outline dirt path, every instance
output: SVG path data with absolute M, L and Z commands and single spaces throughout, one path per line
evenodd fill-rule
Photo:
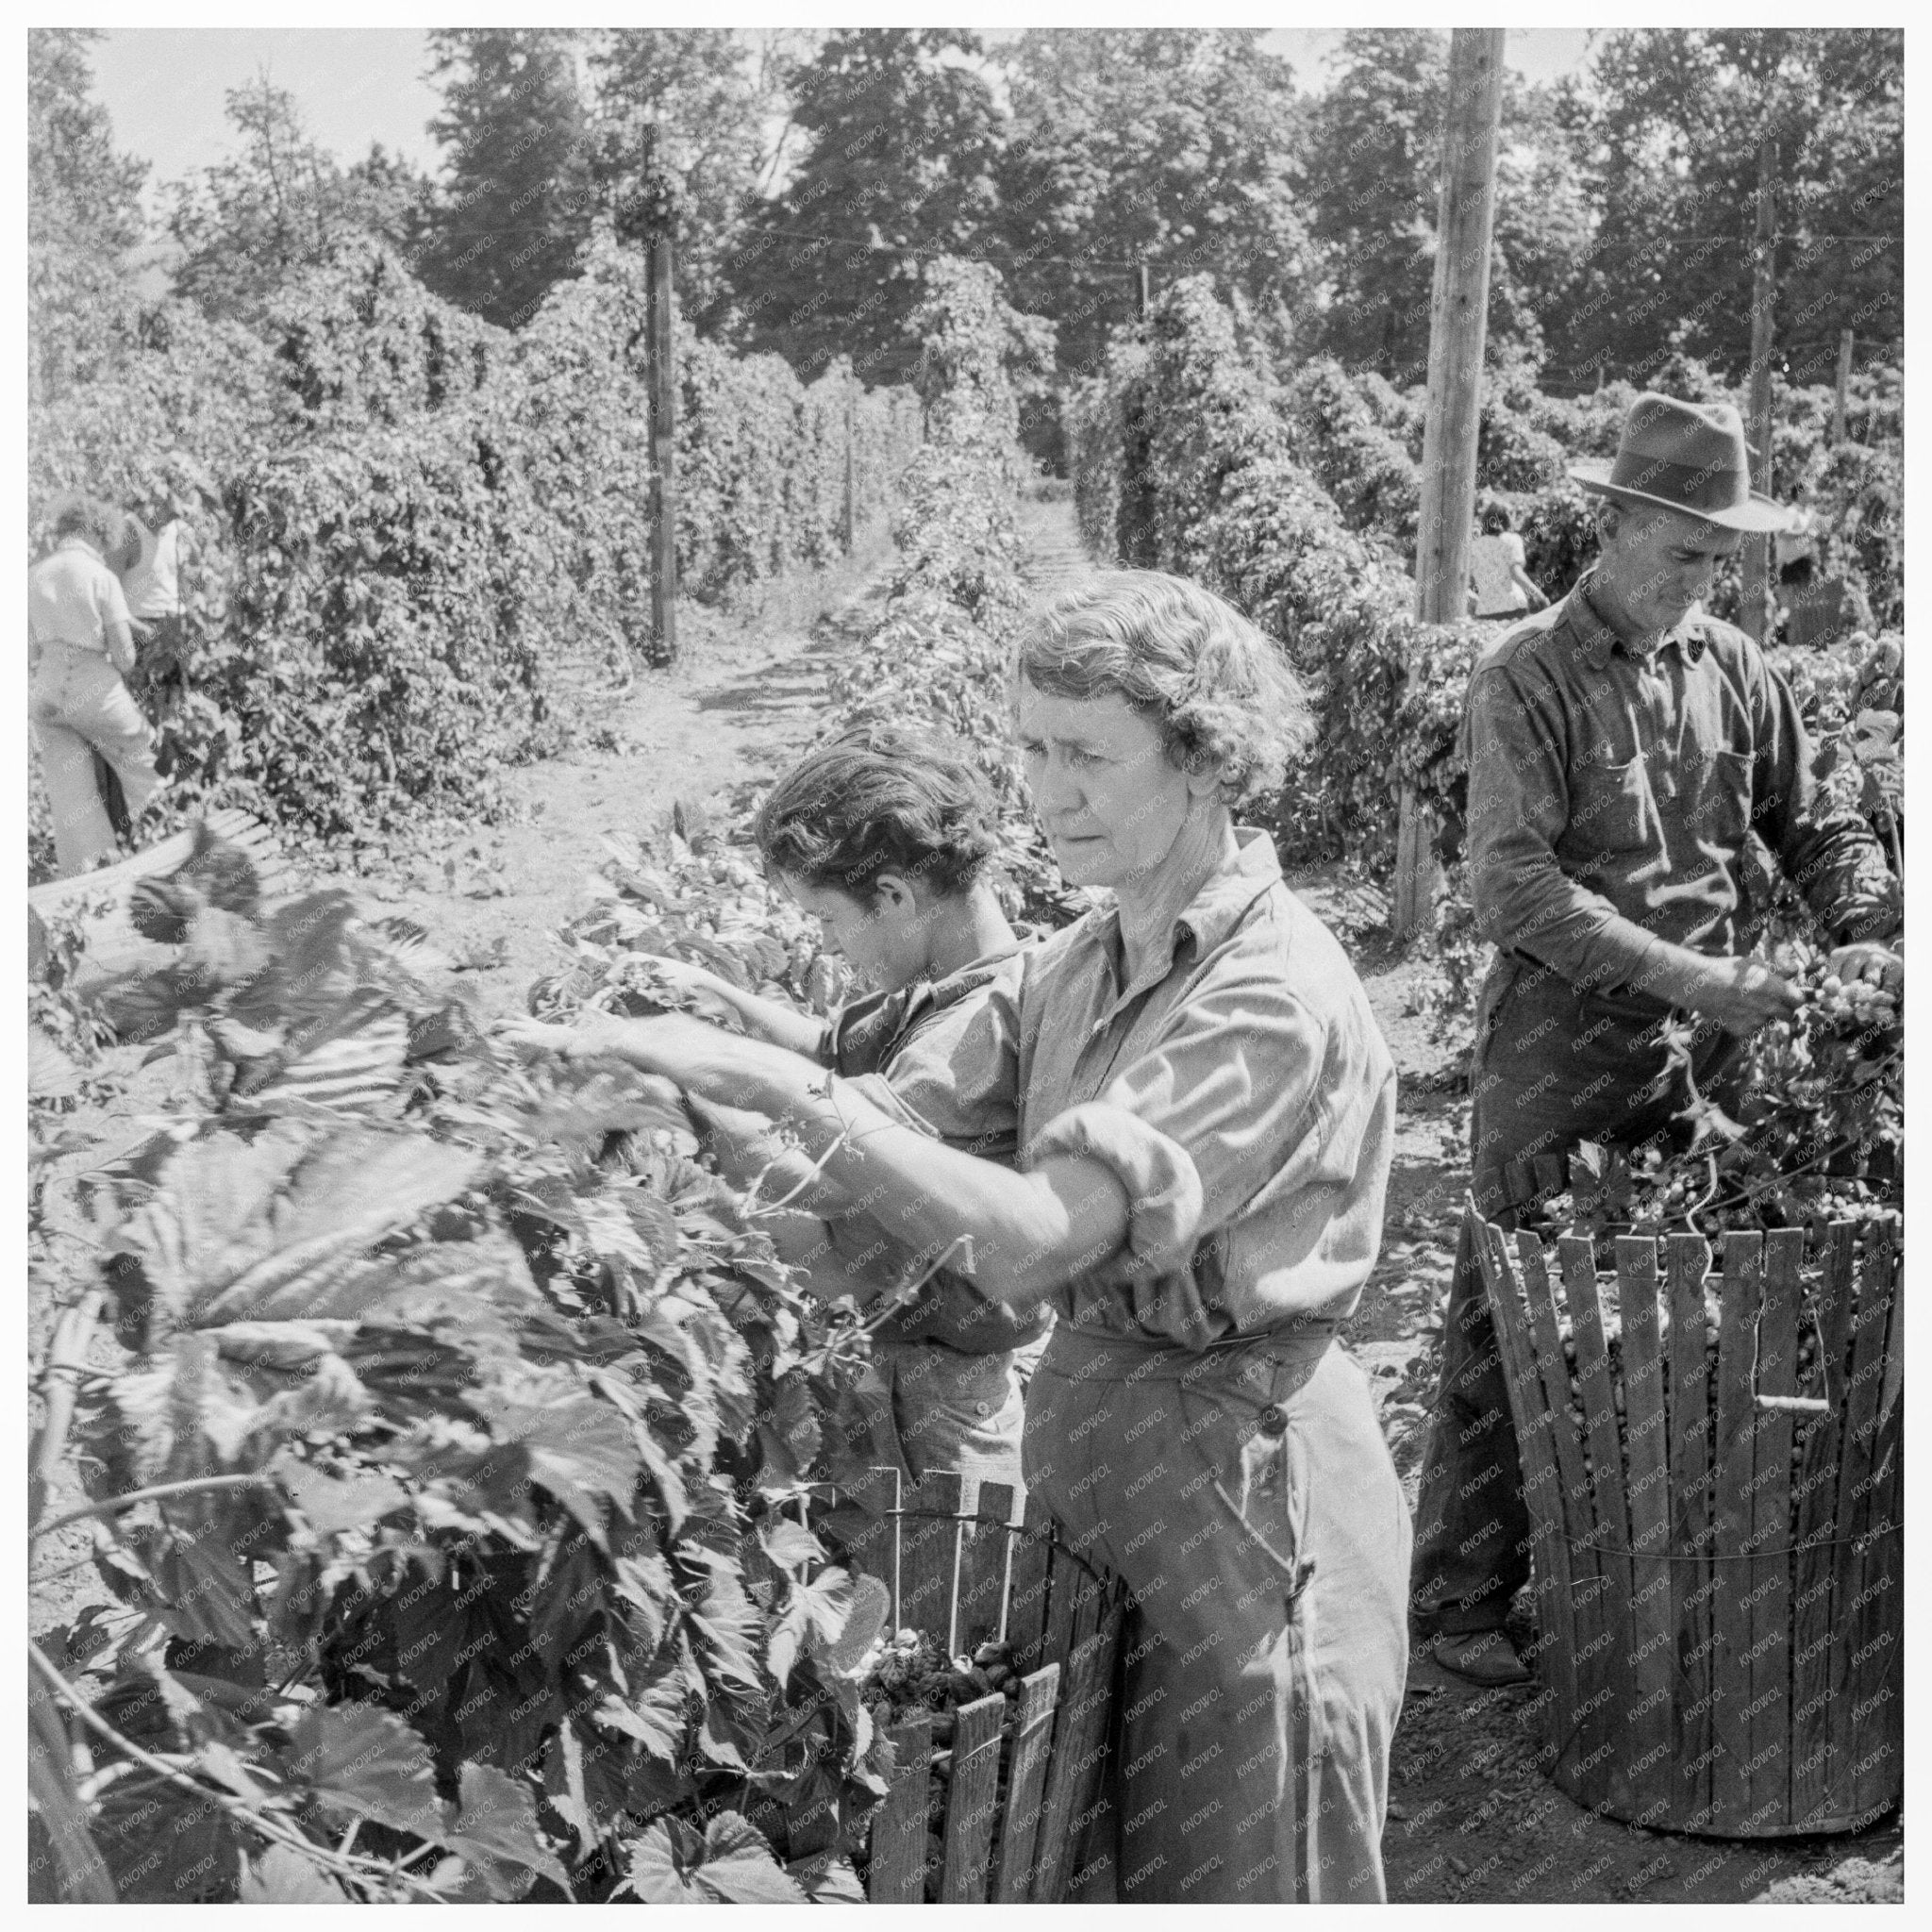
M 824 711 L 826 671 L 879 617 L 882 577 L 855 567 L 838 594 L 762 621 L 694 619 L 683 663 L 613 696 L 588 748 L 514 774 L 531 814 L 526 823 L 412 855 L 362 883 L 375 899 L 422 924 L 441 947 L 479 962 L 461 976 L 484 1014 L 521 1008 L 528 983 L 558 963 L 546 935 L 585 902 L 585 882 L 601 858 L 600 834 L 647 825 L 678 799 L 731 807 L 812 741 Z M 1902 1841 L 1895 1821 L 1856 1839 L 1750 1843 L 1701 1840 L 1629 1829 L 1575 1807 L 1539 1776 L 1526 1691 L 1481 1692 L 1441 1671 L 1423 1650 L 1412 1662 L 1405 1714 L 1395 1740 L 1385 1857 L 1391 1901 L 1745 1901 L 1779 1881 L 1823 1875 L 1856 1855 L 1880 1866 Z M 1407 1010 L 1419 970 L 1374 937 L 1381 908 L 1329 871 L 1296 874 L 1290 883 L 1349 945 L 1403 1076 L 1397 1145 L 1381 1259 L 1344 1339 L 1372 1377 L 1393 1455 L 1413 1503 L 1457 1208 L 1466 1183 L 1467 1101 L 1449 1089 L 1447 1053 Z M 1026 506 L 1024 575 L 1036 592 L 1054 590 L 1087 568 L 1068 503 Z M 35 1629 L 100 1591 L 79 1577 L 35 1603 Z

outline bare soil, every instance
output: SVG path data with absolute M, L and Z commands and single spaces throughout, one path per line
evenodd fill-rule
M 677 800 L 729 810 L 812 741 L 824 711 L 827 669 L 877 621 L 884 590 L 877 555 L 754 616 L 687 613 L 684 651 L 675 669 L 640 675 L 625 691 L 582 693 L 593 728 L 575 754 L 513 774 L 526 815 L 521 823 L 386 855 L 363 867 L 360 887 L 384 908 L 416 920 L 442 949 L 475 963 L 460 975 L 481 1015 L 520 1010 L 530 981 L 558 964 L 547 935 L 584 902 L 584 883 L 601 860 L 601 835 L 648 826 Z M 1764 1895 L 1816 1903 L 1903 1898 L 1902 1832 L 1896 1817 L 1855 1839 L 1722 1841 L 1633 1829 L 1575 1806 L 1540 1775 L 1527 1690 L 1482 1690 L 1441 1670 L 1419 1644 L 1394 1747 L 1385 1858 L 1391 1902 L 1739 1902 Z M 1344 1340 L 1371 1376 L 1392 1453 L 1412 1505 L 1427 1423 L 1457 1211 L 1465 1188 L 1468 1109 L 1455 1056 L 1407 1010 L 1424 969 L 1380 938 L 1381 901 L 1329 869 L 1293 874 L 1290 883 L 1349 945 L 1403 1077 L 1397 1143 L 1381 1258 Z M 1069 503 L 1026 506 L 1027 577 L 1045 591 L 1084 567 Z M 42 1633 L 104 1595 L 89 1566 L 34 1588 L 30 1627 Z M 114 1106 L 123 1140 L 134 1137 L 126 1116 L 155 1105 L 160 1074 L 149 1069 Z M 37 1576 L 85 1554 L 85 1535 L 75 1530 L 42 1551 Z

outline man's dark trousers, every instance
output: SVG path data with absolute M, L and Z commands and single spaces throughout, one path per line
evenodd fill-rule
M 1512 1229 L 1537 1190 L 1526 1165 L 1540 1156 L 1563 1156 L 1581 1140 L 1635 1148 L 1659 1137 L 1688 1138 L 1688 1124 L 1672 1119 L 1690 1100 L 1680 1074 L 1668 1077 L 1656 1028 L 1664 1012 L 1657 1004 L 1579 991 L 1548 969 L 1519 956 L 1503 956 L 1491 969 L 1479 1000 L 1473 1073 L 1472 1168 L 1476 1207 L 1491 1221 Z M 1477 1259 L 1465 1232 L 1459 1236 L 1444 1326 L 1442 1364 L 1422 1480 L 1410 1595 L 1417 1623 L 1429 1632 L 1464 1633 L 1502 1627 L 1515 1591 L 1529 1578 L 1530 1525 L 1523 1499 L 1515 1430 Z M 1736 1061 L 1738 1042 L 1707 1025 L 1699 1028 L 1692 1067 L 1701 1092 L 1727 1107 L 1726 1069 Z

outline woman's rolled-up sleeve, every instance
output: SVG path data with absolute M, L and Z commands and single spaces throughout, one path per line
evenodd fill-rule
M 886 1073 L 857 1076 L 849 1083 L 898 1120 L 961 1150 L 1006 1164 L 1011 1160 L 1016 1141 L 1019 1022 L 1016 996 L 1021 963 L 1016 958 L 1009 972 L 919 1027 L 895 1053 Z
M 1205 984 L 1173 1010 L 1149 1047 L 1113 1076 L 1100 1096 L 1056 1117 L 1027 1143 L 1022 1164 L 1030 1171 L 1051 1158 L 1072 1156 L 1094 1160 L 1117 1176 L 1129 1201 L 1126 1251 L 1135 1274 L 1184 1271 L 1199 1242 L 1227 1224 L 1281 1170 L 1318 1109 L 1326 1041 L 1323 1024 L 1282 981 L 1245 971 L 1240 976 Z

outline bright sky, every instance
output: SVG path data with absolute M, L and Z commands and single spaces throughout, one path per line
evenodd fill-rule
M 98 94 L 111 114 L 116 146 L 151 161 L 150 205 L 155 186 L 218 160 L 230 143 L 224 96 L 266 68 L 274 83 L 294 93 L 312 134 L 345 162 L 360 158 L 373 140 L 434 172 L 441 155 L 425 125 L 440 106 L 440 95 L 426 80 L 426 34 L 419 28 L 113 28 L 92 50 Z M 1536 78 L 1553 78 L 1582 60 L 1587 36 L 1583 28 L 1511 30 L 1507 44 L 1510 63 Z M 1341 29 L 1278 29 L 1266 43 L 1292 60 L 1304 87 L 1320 87 L 1323 58 L 1341 39 Z M 989 40 L 1004 39 L 1012 29 L 985 29 Z

